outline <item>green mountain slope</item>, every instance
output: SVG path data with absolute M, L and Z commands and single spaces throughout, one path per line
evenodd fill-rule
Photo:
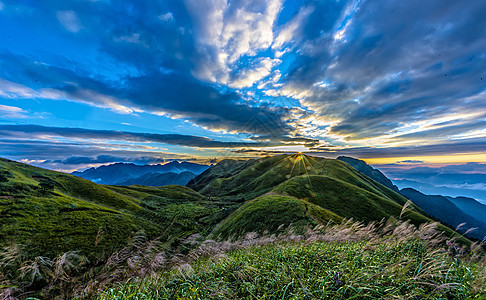
M 241 234 L 251 231 L 261 232 L 274 230 L 281 225 L 314 225 L 350 218 L 361 221 L 368 222 L 391 218 L 409 218 L 413 224 L 418 224 L 431 221 L 420 208 L 411 203 L 405 211 L 401 211 L 408 200 L 394 191 L 368 177 L 341 160 L 312 157 L 301 154 L 281 155 L 254 160 L 246 167 L 240 162 L 238 171 L 218 178 L 211 172 L 211 168 L 197 178 L 200 182 L 207 182 L 206 186 L 198 190 L 203 194 L 222 199 L 247 202 L 217 226 L 213 233 L 224 237 Z M 451 235 L 453 231 L 445 227 L 440 227 Z M 231 165 L 226 160 L 224 165 Z M 224 169 L 221 165 L 215 167 Z
M 338 223 L 342 221 L 341 217 L 319 206 L 294 197 L 271 194 L 261 196 L 244 204 L 229 217 L 219 224 L 213 233 L 214 235 L 224 239 L 234 236 L 239 236 L 249 232 L 256 232 L 260 234 L 265 232 L 274 233 L 280 233 L 287 229 L 291 224 L 294 229 L 304 228 L 330 222 Z
M 78 251 L 92 261 L 104 258 L 127 243 L 136 232 L 142 231 L 150 238 L 155 238 L 160 236 L 176 238 L 207 231 L 225 217 L 232 209 L 232 203 L 207 202 L 205 197 L 189 188 L 181 186 L 147 187 L 138 186 L 120 187 L 99 185 L 87 180 L 66 174 L 42 169 L 0 158 L 0 247 L 12 243 L 20 244 L 28 256 L 43 256 L 52 257 L 67 251 Z

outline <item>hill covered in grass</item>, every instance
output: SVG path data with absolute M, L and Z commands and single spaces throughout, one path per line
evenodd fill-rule
M 220 208 L 231 207 L 232 203 L 207 202 L 205 197 L 189 188 L 181 186 L 151 187 L 132 186 L 128 187 L 104 186 L 75 176 L 34 167 L 0 158 L 0 242 L 1 247 L 13 243 L 21 245 L 26 255 L 32 257 L 38 256 L 53 257 L 68 251 L 78 251 L 92 261 L 102 260 L 127 243 L 136 232 L 143 231 L 149 238 L 164 237 L 183 237 L 191 234 L 204 232 L 224 218 L 226 211 Z
M 250 231 L 261 232 L 275 229 L 281 225 L 285 227 L 294 224 L 313 226 L 347 218 L 368 222 L 391 218 L 408 218 L 415 224 L 432 221 L 421 209 L 412 204 L 404 213 L 403 207 L 407 201 L 403 196 L 358 171 L 347 163 L 339 160 L 313 157 L 302 154 L 293 155 L 279 155 L 246 162 L 240 161 L 223 161 L 195 178 L 188 185 L 206 196 L 242 202 L 242 206 L 217 226 L 213 233 L 224 238 L 233 235 L 240 235 Z M 442 228 L 452 234 L 452 229 Z
M 72 297 L 71 289 L 101 286 L 135 277 L 144 277 L 172 261 L 186 257 L 198 244 L 201 238 L 222 241 L 240 240 L 250 233 L 261 236 L 305 234 L 309 228 L 338 224 L 350 219 L 368 224 L 380 221 L 408 220 L 414 226 L 422 226 L 431 220 L 424 212 L 401 195 L 361 173 L 343 161 L 296 154 L 276 156 L 244 161 L 225 160 L 208 169 L 185 186 L 172 185 L 159 187 L 137 185 L 125 186 L 100 185 L 72 175 L 42 169 L 0 158 L 0 281 L 7 290 L 29 291 L 43 297 L 62 292 Z M 438 230 L 456 238 L 463 244 L 469 244 L 468 240 L 443 225 L 437 225 Z

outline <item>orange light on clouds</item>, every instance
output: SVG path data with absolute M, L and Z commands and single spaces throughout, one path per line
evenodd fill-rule
M 465 154 L 459 153 L 447 155 L 437 156 L 420 156 L 400 157 L 378 158 L 362 158 L 366 163 L 374 165 L 396 163 L 401 161 L 410 160 L 424 161 L 426 163 L 456 163 L 479 162 L 486 163 L 486 153 L 469 153 Z

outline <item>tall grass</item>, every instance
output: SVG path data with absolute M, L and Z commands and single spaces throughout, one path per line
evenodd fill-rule
M 291 229 L 280 229 L 286 234 L 276 235 L 250 233 L 236 240 L 205 240 L 199 235 L 193 235 L 177 244 L 170 240 L 148 240 L 142 232 L 134 236 L 130 245 L 115 253 L 102 265 L 86 270 L 82 270 L 86 260 L 74 252 L 69 252 L 52 259 L 41 257 L 29 259 L 23 256 L 20 246 L 12 245 L 0 252 L 0 299 L 14 299 L 31 297 L 48 298 L 58 294 L 63 298 L 100 299 L 318 299 L 486 299 L 486 259 L 481 244 L 476 243 L 466 247 L 442 235 L 437 229 L 437 224 L 424 224 L 418 227 L 405 221 L 376 222 L 367 224 L 346 220 L 339 224 L 316 227 L 298 235 Z
M 479 243 L 465 248 L 448 239 L 436 230 L 436 224 L 425 224 L 419 227 L 401 221 L 392 223 L 373 223 L 366 225 L 348 220 L 338 225 L 316 228 L 298 236 L 290 232 L 283 236 L 247 234 L 243 239 L 235 241 L 223 241 L 205 240 L 185 256 L 175 255 L 168 264 L 169 268 L 145 277 L 131 278 L 125 282 L 105 289 L 97 298 L 102 299 L 233 299 L 237 298 L 254 299 L 449 299 L 486 299 L 486 262 Z

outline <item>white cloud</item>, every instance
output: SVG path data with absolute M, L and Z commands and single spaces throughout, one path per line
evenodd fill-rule
M 267 49 L 272 45 L 274 37 L 273 26 L 282 5 L 280 0 L 233 1 L 229 2 L 225 0 L 202 1 L 198 0 L 186 0 L 185 3 L 195 24 L 197 40 L 202 56 L 197 63 L 194 75 L 201 80 L 233 86 L 248 86 L 251 77 L 256 78 L 255 74 L 262 70 L 260 65 L 256 65 L 254 72 L 248 70 L 246 76 L 249 80 L 244 80 L 239 76 L 231 76 L 232 70 L 240 69 L 242 65 L 238 65 L 238 60 L 244 56 L 250 57 L 256 56 L 259 51 Z
M 236 77 L 229 83 L 229 87 L 238 88 L 250 87 L 256 82 L 266 77 L 271 74 L 273 68 L 281 62 L 279 59 L 262 58 L 255 66 L 250 68 L 244 69 L 238 73 Z
M 0 1 L 0 11 L 4 10 L 5 6 L 4 3 Z
M 26 111 L 18 107 L 3 105 L 0 104 L 0 110 L 2 117 L 9 118 L 23 118 L 27 117 L 23 114 L 27 112 Z
M 0 78 L 0 97 L 5 98 L 11 99 L 22 98 L 31 98 L 36 97 L 38 93 L 32 89 L 22 85 L 9 81 Z
M 57 11 L 56 15 L 58 20 L 63 27 L 67 30 L 71 32 L 75 33 L 79 32 L 82 29 L 82 25 L 77 15 L 74 11 L 68 10 L 64 11 Z
M 312 7 L 303 7 L 299 12 L 293 19 L 282 26 L 282 28 L 277 36 L 274 41 L 272 47 L 276 52 L 277 57 L 285 52 L 279 51 L 285 43 L 291 42 L 296 42 L 298 38 L 298 34 L 302 29 L 303 24 L 306 20 L 313 9 Z
M 124 105 L 120 103 L 128 103 L 128 100 L 118 98 L 87 89 L 79 89 L 72 94 L 57 89 L 47 88 L 41 89 L 37 91 L 23 85 L 5 80 L 0 78 L 0 97 L 11 99 L 33 99 L 37 98 L 42 99 L 59 100 L 63 100 L 75 102 L 79 102 L 102 108 L 108 108 L 118 113 L 125 114 L 130 114 L 143 111 L 137 108 Z
M 140 34 L 138 33 L 133 33 L 130 35 L 126 35 L 118 37 L 115 37 L 114 40 L 118 42 L 124 42 L 128 43 L 137 44 L 141 45 L 147 48 L 150 46 L 144 41 L 140 39 Z
M 136 112 L 143 112 L 140 109 L 126 106 L 120 103 L 127 102 L 128 101 L 111 96 L 103 94 L 93 90 L 85 89 L 81 89 L 77 90 L 74 94 L 70 94 L 64 91 L 55 89 L 41 89 L 39 94 L 39 98 L 44 98 L 54 100 L 64 100 L 76 102 L 80 102 L 99 107 L 104 108 L 108 108 L 118 113 L 123 114 L 132 114 Z
M 168 12 L 166 13 L 158 16 L 159 20 L 166 22 L 169 22 L 174 21 L 174 17 L 172 13 L 170 12 Z

